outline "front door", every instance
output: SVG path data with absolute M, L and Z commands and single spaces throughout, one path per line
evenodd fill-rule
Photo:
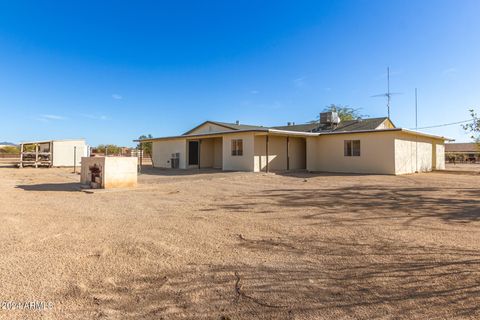
M 188 150 L 188 164 L 191 165 L 198 165 L 199 163 L 199 142 L 197 141 L 189 141 Z

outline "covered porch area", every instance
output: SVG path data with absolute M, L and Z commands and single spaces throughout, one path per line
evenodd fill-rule
M 216 169 L 222 169 L 223 161 L 223 138 L 220 136 L 211 137 L 192 139 L 187 139 L 186 144 L 186 154 L 187 168 L 192 168 L 205 169 L 209 168 Z
M 306 170 L 306 137 L 301 135 L 280 133 L 275 133 L 270 132 L 266 133 L 259 133 L 255 134 L 254 143 L 254 171 L 257 172 L 294 171 Z

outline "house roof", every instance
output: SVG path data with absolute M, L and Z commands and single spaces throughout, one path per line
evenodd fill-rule
M 285 126 L 281 126 L 271 127 L 275 129 L 292 131 L 313 132 L 348 132 L 355 131 L 374 130 L 378 128 L 382 123 L 388 119 L 387 117 L 383 117 L 379 118 L 375 118 L 363 119 L 344 121 L 340 122 L 338 126 L 333 129 L 329 126 L 325 125 L 320 125 L 317 123 L 311 123 L 296 125 Z
M 137 140 L 134 142 L 148 142 L 162 140 L 186 138 L 190 138 L 211 137 L 242 132 L 260 132 L 273 134 L 288 135 L 317 136 L 325 134 L 367 133 L 374 132 L 378 132 L 399 131 L 411 134 L 446 140 L 451 140 L 451 139 L 434 135 L 394 127 L 392 128 L 379 128 L 382 123 L 389 119 L 385 116 L 380 118 L 360 119 L 341 122 L 337 127 L 333 129 L 329 126 L 312 123 L 284 126 L 266 127 L 260 126 L 231 123 L 212 121 L 206 121 L 202 123 L 194 128 L 179 136 L 175 136 Z M 192 133 L 196 129 L 207 123 L 215 124 L 228 130 L 222 131 L 211 132 L 205 133 Z
M 474 143 L 449 143 L 445 144 L 445 151 L 448 152 L 480 152 L 480 148 L 478 144 Z
M 232 123 L 222 122 L 208 120 L 204 122 L 184 133 L 183 135 L 187 135 L 194 131 L 198 128 L 208 123 L 210 123 L 227 128 L 227 129 L 238 130 L 242 130 L 261 129 L 266 129 L 263 126 L 249 125 Z
M 318 129 L 319 124 L 317 123 L 309 123 L 305 124 L 294 125 L 284 126 L 278 126 L 272 127 L 272 129 L 285 130 L 289 131 L 308 132 L 314 132 L 317 127 Z
M 393 128 L 379 129 L 351 131 L 342 131 L 334 132 L 330 131 L 318 132 L 308 132 L 292 131 L 267 128 L 264 127 L 260 129 L 228 130 L 228 131 L 202 133 L 186 135 L 170 136 L 155 138 L 142 139 L 132 140 L 135 142 L 149 142 L 176 139 L 197 139 L 206 138 L 221 137 L 224 135 L 234 134 L 248 132 L 255 132 L 263 134 L 285 135 L 292 136 L 315 137 L 324 135 L 347 134 L 355 133 L 356 134 L 374 133 L 391 132 L 403 132 L 409 134 L 444 140 L 448 140 L 452 141 L 453 140 L 442 136 L 438 136 L 416 131 L 409 130 L 401 128 Z

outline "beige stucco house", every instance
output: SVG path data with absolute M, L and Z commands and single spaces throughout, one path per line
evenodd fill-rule
M 363 173 L 386 174 L 403 174 L 444 169 L 445 163 L 444 143 L 448 138 L 398 128 L 387 118 L 370 118 L 334 123 L 322 122 L 274 127 L 268 127 L 211 121 L 207 121 L 181 135 L 141 140 L 141 142 L 152 142 L 152 162 L 154 167 L 187 169 L 192 168 L 213 168 L 228 170 L 261 172 L 293 170 L 301 170 L 325 172 Z

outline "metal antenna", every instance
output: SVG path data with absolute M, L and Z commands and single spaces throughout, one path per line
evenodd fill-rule
M 387 91 L 386 93 L 370 96 L 373 97 L 386 97 L 387 99 L 387 113 L 389 120 L 390 118 L 390 110 L 391 96 L 393 95 L 400 94 L 402 93 L 394 92 L 390 92 L 390 71 L 388 66 L 387 69 Z
M 417 88 L 415 88 L 415 129 L 417 132 L 418 128 L 418 109 L 417 92 Z
M 390 103 L 391 99 L 390 88 L 390 76 L 389 67 L 387 67 L 387 94 L 386 92 L 387 100 L 387 106 L 388 118 L 390 118 Z

